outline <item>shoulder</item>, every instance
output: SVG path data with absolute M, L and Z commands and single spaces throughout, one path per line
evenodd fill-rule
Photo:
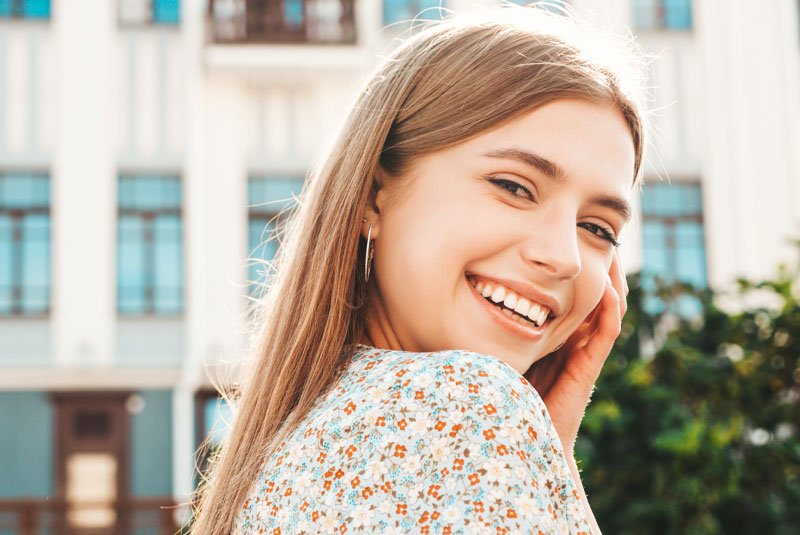
M 536 416 L 547 416 L 544 404 L 538 393 L 523 376 L 502 360 L 494 356 L 463 350 L 448 350 L 428 353 L 395 352 L 394 358 L 390 353 L 385 360 L 385 369 L 379 371 L 383 385 L 391 388 L 398 398 L 413 394 L 414 398 L 422 405 L 433 404 L 445 410 L 449 407 L 465 408 L 472 411 L 484 406 L 492 414 L 492 409 L 506 412 L 522 410 L 534 411 Z
M 393 439 L 415 440 L 424 436 L 429 440 L 435 438 L 461 444 L 483 440 L 496 444 L 505 440 L 520 441 L 533 453 L 549 446 L 557 435 L 541 398 L 534 388 L 517 371 L 497 357 L 463 350 L 448 350 L 430 353 L 397 352 L 385 351 L 363 366 L 372 368 L 373 375 L 366 375 L 360 397 L 363 404 L 358 411 L 360 424 L 382 435 L 388 432 Z M 353 378 L 356 382 L 364 378 L 355 370 Z

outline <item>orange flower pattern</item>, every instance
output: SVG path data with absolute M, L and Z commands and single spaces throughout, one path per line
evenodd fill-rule
M 423 354 L 378 349 L 359 344 L 344 366 L 333 386 L 319 398 L 303 422 L 262 463 L 262 470 L 238 513 L 234 535 L 271 534 L 406 534 L 518 535 L 530 533 L 588 535 L 590 531 L 585 511 L 564 457 L 562 446 L 545 406 L 535 389 L 514 369 L 496 357 L 456 350 Z

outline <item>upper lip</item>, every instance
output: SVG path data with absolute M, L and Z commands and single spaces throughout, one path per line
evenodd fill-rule
M 550 313 L 555 317 L 560 314 L 560 309 L 558 301 L 554 297 L 537 290 L 535 287 L 528 283 L 506 279 L 486 276 L 475 273 L 468 272 L 466 276 L 487 282 L 495 282 L 534 302 L 545 306 L 550 309 Z

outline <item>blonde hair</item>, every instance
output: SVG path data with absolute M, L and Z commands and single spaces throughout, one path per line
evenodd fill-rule
M 506 7 L 470 15 L 462 15 L 424 26 L 389 56 L 374 72 L 359 95 L 328 154 L 310 174 L 274 263 L 269 290 L 261 302 L 257 317 L 262 331 L 257 341 L 253 366 L 241 391 L 235 420 L 210 477 L 203 487 L 193 535 L 228 534 L 265 458 L 306 414 L 333 381 L 355 345 L 364 339 L 369 288 L 363 277 L 364 241 L 359 232 L 365 208 L 376 193 L 374 177 L 379 165 L 395 176 L 416 157 L 462 142 L 548 102 L 568 96 L 617 105 L 630 128 L 635 151 L 634 184 L 639 173 L 644 145 L 644 126 L 636 86 L 636 69 L 629 72 L 625 63 L 615 63 L 620 53 L 609 51 L 607 38 L 595 39 L 568 18 L 529 8 Z M 637 58 L 624 49 L 622 57 Z

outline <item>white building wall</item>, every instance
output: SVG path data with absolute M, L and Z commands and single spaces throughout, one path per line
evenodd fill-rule
M 757 278 L 770 276 L 780 262 L 790 259 L 795 254 L 785 241 L 800 234 L 800 205 L 797 194 L 800 177 L 797 159 L 800 152 L 797 97 L 800 72 L 796 2 L 785 0 L 753 9 L 752 3 L 733 1 L 723 10 L 715 9 L 713 2 L 702 2 L 697 5 L 698 34 L 704 66 L 705 106 L 708 129 L 703 149 L 703 180 L 709 257 L 710 283 L 714 286 L 723 286 L 736 277 L 743 275 Z
M 109 366 L 113 363 L 115 268 L 115 165 L 110 125 L 115 124 L 112 84 L 113 58 L 109 51 L 113 49 L 115 34 L 111 4 L 106 2 L 79 2 L 70 4 L 54 2 L 51 26 L 54 53 L 56 125 L 51 163 L 52 314 L 51 318 L 54 340 L 54 364 L 63 367 Z

